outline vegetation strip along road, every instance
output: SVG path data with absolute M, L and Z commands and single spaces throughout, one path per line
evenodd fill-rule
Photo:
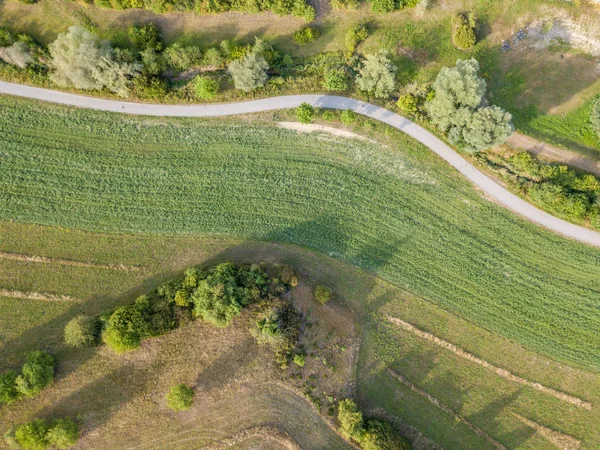
M 299 107 L 304 102 L 317 107 L 344 110 L 350 109 L 360 114 L 385 123 L 407 134 L 420 142 L 446 161 L 492 198 L 507 208 L 557 233 L 584 243 L 600 247 L 600 233 L 559 219 L 533 206 L 507 190 L 478 170 L 442 141 L 431 133 L 407 119 L 384 108 L 354 99 L 336 96 L 322 95 L 298 95 L 277 97 L 252 101 L 229 104 L 185 105 L 169 105 L 134 103 L 88 97 L 67 93 L 0 81 L 0 93 L 74 106 L 99 110 L 141 115 L 183 117 L 209 117 L 233 115 Z

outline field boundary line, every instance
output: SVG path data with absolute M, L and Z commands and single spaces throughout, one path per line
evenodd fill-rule
M 240 443 L 249 438 L 258 437 L 265 439 L 271 439 L 283 445 L 286 450 L 303 450 L 290 435 L 277 427 L 272 425 L 254 427 L 241 431 L 216 443 L 209 444 L 199 448 L 202 450 L 226 450 Z
M 56 264 L 68 266 L 96 268 L 123 271 L 139 271 L 143 270 L 143 266 L 132 266 L 121 264 L 103 264 L 65 259 L 23 254 L 0 251 L 0 259 L 28 262 Z
M 463 423 L 478 435 L 500 450 L 508 450 L 507 448 L 484 431 L 450 408 L 442 403 L 436 398 L 418 387 L 398 373 L 391 369 L 388 370 L 390 374 L 404 385 L 428 400 L 432 404 L 453 417 Z
M 82 300 L 71 296 L 65 295 L 54 294 L 35 292 L 28 292 L 12 290 L 0 289 L 0 296 L 7 297 L 32 300 L 52 301 L 63 302 L 82 302 Z
M 580 242 L 600 247 L 600 232 L 567 222 L 539 209 L 506 189 L 474 166 L 438 137 L 410 120 L 382 107 L 351 98 L 331 95 L 308 94 L 281 96 L 241 102 L 212 104 L 179 105 L 140 103 L 128 102 L 91 97 L 20 84 L 0 81 L 0 93 L 71 106 L 120 113 L 161 117 L 214 117 L 254 113 L 266 111 L 296 108 L 303 103 L 308 103 L 315 107 L 342 110 L 350 110 L 388 125 L 405 133 L 431 150 L 457 170 L 492 199 L 515 213 L 556 233 Z
M 571 436 L 546 427 L 532 420 L 513 412 L 513 415 L 520 421 L 534 430 L 553 444 L 562 450 L 579 450 L 581 446 L 581 441 Z
M 504 379 L 532 388 L 558 399 L 584 409 L 589 410 L 593 409 L 591 403 L 579 398 L 518 376 L 507 370 L 494 365 L 466 351 L 455 345 L 436 336 L 431 333 L 424 331 L 411 324 L 400 319 L 388 316 L 388 320 L 394 324 L 411 333 L 450 351 L 460 357 L 491 370 Z

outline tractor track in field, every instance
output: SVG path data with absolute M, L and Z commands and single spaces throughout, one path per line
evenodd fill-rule
M 54 264 L 77 267 L 82 267 L 103 269 L 129 272 L 132 271 L 140 271 L 144 268 L 140 266 L 134 266 L 119 264 L 104 264 L 89 262 L 64 259 L 32 255 L 13 253 L 0 251 L 0 259 L 37 263 Z
M 600 247 L 600 233 L 562 220 L 537 208 L 506 189 L 476 168 L 445 143 L 428 131 L 409 120 L 384 108 L 351 98 L 327 95 L 297 95 L 283 96 L 250 101 L 225 104 L 179 105 L 136 103 L 90 97 L 7 82 L 0 82 L 0 93 L 72 106 L 119 113 L 152 116 L 189 117 L 213 117 L 244 114 L 283 109 L 295 108 L 305 102 L 317 107 L 342 110 L 351 109 L 357 113 L 382 122 L 407 134 L 427 147 L 457 170 L 494 201 L 527 219 L 559 234 L 583 243 Z

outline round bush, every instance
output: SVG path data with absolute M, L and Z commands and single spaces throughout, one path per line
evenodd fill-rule
M 83 315 L 78 315 L 69 321 L 65 327 L 64 332 L 64 338 L 67 345 L 74 347 L 79 347 L 92 346 L 97 344 L 100 330 L 100 323 L 98 319 L 94 317 Z
M 348 82 L 345 71 L 341 69 L 337 69 L 325 72 L 323 86 L 327 89 L 331 91 L 344 91 L 348 89 Z
M 301 45 L 307 44 L 316 40 L 320 36 L 320 32 L 316 29 L 311 27 L 306 27 L 293 33 L 293 38 L 295 42 Z
M 220 89 L 220 85 L 218 81 L 214 79 L 207 77 L 203 76 L 199 76 L 195 78 L 194 87 L 194 93 L 197 98 L 206 100 L 214 98 L 218 94 Z
M 17 390 L 26 397 L 34 397 L 53 381 L 54 375 L 55 359 L 50 355 L 42 351 L 33 351 L 28 356 L 25 363 L 22 368 L 21 374 L 17 377 L 16 382 Z
M 0 403 L 4 403 L 9 404 L 17 400 L 21 395 L 17 388 L 16 381 L 18 376 L 15 371 L 9 371 L 0 375 Z
M 65 418 L 53 420 L 46 435 L 48 442 L 55 447 L 59 449 L 66 449 L 72 447 L 76 443 L 79 438 L 79 427 L 77 423 L 71 419 Z
M 138 308 L 131 306 L 117 308 L 111 315 L 108 321 L 108 325 L 103 334 L 103 339 L 106 344 L 117 353 L 121 353 L 139 347 L 145 327 L 145 323 L 142 315 Z
M 311 123 L 314 116 L 314 107 L 307 103 L 302 103 L 296 110 L 297 117 L 300 122 L 304 124 L 308 124 Z
M 346 125 L 350 125 L 356 121 L 356 117 L 357 117 L 356 113 L 352 110 L 351 109 L 347 109 L 342 112 L 340 118 L 343 124 Z
M 33 421 L 22 425 L 16 428 L 14 435 L 14 439 L 22 449 L 41 450 L 46 449 L 50 444 L 47 438 L 48 426 L 44 420 L 40 419 L 34 419 Z
M 188 386 L 184 384 L 180 384 L 172 387 L 166 397 L 168 407 L 175 411 L 179 411 L 186 410 L 190 408 L 193 402 L 194 393 L 193 389 Z
M 325 286 L 321 285 L 317 285 L 314 292 L 314 296 L 317 301 L 322 304 L 325 304 L 330 301 L 333 297 L 333 291 L 329 288 Z

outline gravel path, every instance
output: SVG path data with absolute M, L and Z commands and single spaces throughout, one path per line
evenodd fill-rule
M 557 233 L 584 243 L 600 247 L 600 233 L 562 220 L 536 208 L 530 204 L 507 190 L 477 169 L 442 141 L 426 130 L 407 119 L 381 107 L 350 98 L 325 95 L 302 95 L 284 96 L 229 104 L 177 105 L 133 103 L 89 97 L 6 82 L 0 82 L 0 93 L 46 101 L 72 106 L 131 114 L 156 116 L 207 117 L 233 115 L 273 110 L 295 108 L 305 101 L 317 107 L 343 110 L 350 109 L 360 114 L 385 123 L 407 134 L 422 143 L 450 164 L 492 199 L 518 214 Z

